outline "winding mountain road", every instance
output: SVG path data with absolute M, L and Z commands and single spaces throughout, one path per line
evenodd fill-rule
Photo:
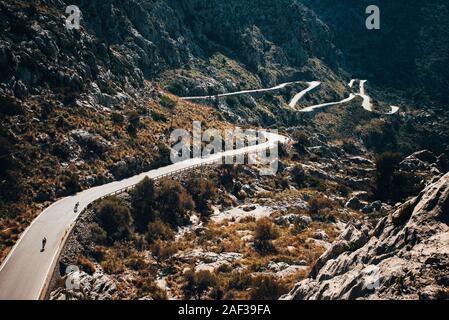
M 352 93 L 346 98 L 340 101 L 319 104 L 303 108 L 296 111 L 303 113 L 313 112 L 319 109 L 330 106 L 342 104 L 349 102 L 359 95 L 363 99 L 362 106 L 366 111 L 374 112 L 370 96 L 366 94 L 365 86 L 366 80 L 359 80 L 359 93 Z M 281 89 L 293 84 L 301 83 L 301 81 L 296 81 L 294 82 L 286 82 L 270 88 L 266 88 L 233 92 L 214 95 L 203 96 L 181 97 L 180 100 L 195 100 L 214 99 L 222 97 L 234 96 L 238 95 L 274 91 Z M 321 85 L 321 82 L 317 81 L 307 82 L 308 87 L 295 95 L 289 104 L 289 108 L 295 108 L 300 99 L 306 94 Z M 392 115 L 398 112 L 400 108 L 396 106 L 391 106 L 391 111 L 383 114 Z M 351 89 L 358 79 L 351 79 L 348 85 Z
M 358 96 L 363 99 L 362 106 L 366 111 L 370 112 L 374 112 L 373 105 L 371 101 L 371 97 L 366 93 L 365 86 L 367 80 L 359 80 L 359 93 L 356 94 L 352 93 L 346 98 L 340 101 L 333 102 L 320 104 L 311 106 L 298 110 L 298 112 L 302 112 L 304 113 L 309 112 L 313 112 L 319 109 L 330 106 L 342 104 L 349 102 Z M 391 111 L 383 114 L 387 115 L 392 115 L 398 112 L 400 108 L 396 106 L 390 106 Z M 352 79 L 347 85 L 352 88 L 357 79 Z M 290 107 L 293 102 L 293 99 L 290 105 Z M 294 103 L 295 104 L 298 102 L 296 101 Z
M 117 193 L 132 187 L 146 177 L 156 179 L 200 166 L 221 162 L 222 157 L 239 155 L 247 153 L 251 154 L 274 146 L 279 142 L 286 142 L 287 138 L 277 134 L 266 132 L 264 134 L 267 142 L 261 144 L 214 154 L 206 158 L 194 158 L 153 170 L 122 180 L 85 190 L 73 196 L 64 198 L 54 203 L 44 210 L 30 225 L 23 233 L 0 267 L 0 300 L 33 300 L 43 298 L 60 253 L 69 234 L 80 213 L 91 203 L 103 197 Z M 41 241 L 44 237 L 48 238 L 45 251 L 41 251 Z M 77 212 L 73 211 L 77 201 L 79 205 Z
M 246 90 L 228 93 L 219 94 L 215 95 L 201 96 L 186 97 L 182 97 L 179 99 L 184 100 L 196 100 L 209 99 L 213 99 L 223 97 L 233 96 L 245 94 L 266 92 L 278 90 L 284 88 L 289 85 L 300 83 L 301 83 L 301 81 L 297 81 L 295 82 L 286 82 L 270 88 L 264 88 L 260 89 Z
M 38 299 L 43 298 L 60 253 L 68 236 L 80 213 L 91 203 L 103 197 L 117 193 L 132 187 L 138 183 L 145 177 L 156 179 L 165 176 L 170 175 L 199 166 L 220 162 L 223 156 L 233 156 L 246 153 L 253 153 L 273 146 L 277 143 L 287 141 L 286 137 L 272 133 L 265 134 L 268 141 L 262 144 L 219 153 L 212 155 L 207 158 L 195 158 L 153 170 L 122 180 L 85 190 L 73 196 L 64 198 L 54 203 L 43 211 L 30 225 L 23 233 L 0 267 L 0 300 L 19 299 Z M 297 112 L 312 112 L 323 107 L 346 103 L 358 96 L 363 98 L 362 106 L 365 110 L 373 112 L 370 98 L 365 92 L 364 86 L 367 80 L 360 80 L 359 94 L 352 94 L 347 98 L 337 102 L 326 103 L 303 108 Z M 287 82 L 271 88 L 252 90 L 248 90 L 211 96 L 185 97 L 180 99 L 186 100 L 207 99 L 251 93 L 264 92 L 277 90 L 291 84 L 301 83 L 297 82 Z M 319 81 L 308 82 L 308 87 L 294 96 L 289 105 L 292 109 L 304 95 L 320 85 Z M 46 251 L 41 251 L 41 241 L 43 237 L 47 237 Z M 392 106 L 389 115 L 398 112 L 399 107 Z M 356 79 L 352 79 L 348 85 L 352 87 Z M 78 210 L 74 211 L 76 202 L 80 203 Z
M 294 96 L 289 105 L 292 108 L 294 108 L 300 99 L 307 93 L 312 90 L 321 85 L 321 83 L 317 81 L 313 81 L 308 83 L 309 87 L 300 92 Z

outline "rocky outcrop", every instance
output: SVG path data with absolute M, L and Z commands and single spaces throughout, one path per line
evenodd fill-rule
M 369 232 L 367 227 L 349 225 L 340 238 L 316 263 L 308 278 L 298 283 L 292 291 L 282 299 L 445 299 L 449 298 L 449 173 L 442 178 L 426 187 L 419 195 L 400 206 L 397 210 L 381 220 L 373 231 Z
M 75 271 L 67 276 L 71 278 L 65 278 L 66 284 L 66 288 L 60 287 L 50 293 L 50 300 L 110 300 L 114 298 L 117 291 L 115 280 L 101 272 L 95 272 L 92 276 L 82 271 Z

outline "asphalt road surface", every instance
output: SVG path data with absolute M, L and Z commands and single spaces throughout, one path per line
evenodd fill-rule
M 192 168 L 196 166 L 206 165 L 221 160 L 223 156 L 229 156 L 255 152 L 273 146 L 279 142 L 285 142 L 288 138 L 272 133 L 266 133 L 265 136 L 268 141 L 262 144 L 214 154 L 206 158 L 196 158 L 170 165 L 137 175 L 130 178 L 85 190 L 73 196 L 61 199 L 50 206 L 41 213 L 24 232 L 3 263 L 0 267 L 0 300 L 33 300 L 41 298 L 45 291 L 63 246 L 64 242 L 68 235 L 79 214 L 83 210 L 91 203 L 103 197 L 126 188 L 131 187 L 139 182 L 145 177 L 156 178 Z M 41 250 L 44 236 L 47 240 L 45 251 Z M 75 212 L 74 207 L 79 201 L 79 209 Z

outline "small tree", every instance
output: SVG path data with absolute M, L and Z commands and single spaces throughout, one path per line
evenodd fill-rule
M 394 174 L 402 158 L 400 154 L 391 152 L 386 152 L 378 156 L 376 160 L 376 185 L 375 198 L 385 201 L 391 196 L 393 189 Z
M 223 165 L 222 168 L 222 172 L 220 177 L 220 181 L 223 186 L 227 189 L 229 190 L 233 188 L 234 186 L 234 179 L 236 176 L 236 168 L 232 165 Z
M 295 130 L 292 135 L 293 139 L 295 140 L 294 147 L 298 153 L 302 153 L 305 152 L 305 149 L 308 145 L 309 147 L 309 135 L 303 130 Z
M 132 208 L 133 216 L 136 228 L 138 232 L 143 233 L 147 230 L 148 223 L 155 220 L 157 216 L 157 213 L 155 209 L 155 193 L 154 182 L 146 176 L 135 188 L 132 193 Z
M 112 197 L 102 201 L 97 208 L 97 217 L 101 228 L 105 230 L 108 236 L 109 243 L 110 242 L 125 240 L 130 240 L 132 233 L 131 227 L 132 223 L 132 218 L 129 209 L 121 203 L 119 199 Z
M 159 150 L 158 156 L 155 159 L 152 164 L 152 168 L 157 168 L 168 165 L 171 163 L 170 157 L 171 151 L 165 144 L 161 143 L 160 142 L 157 146 Z
M 217 189 L 213 182 L 209 180 L 198 178 L 194 178 L 189 180 L 187 184 L 187 188 L 192 196 L 193 199 L 196 205 L 196 209 L 203 215 L 208 215 L 212 212 L 209 203 L 209 201 L 215 197 L 217 193 Z
M 111 115 L 111 119 L 114 124 L 122 124 L 124 121 L 124 117 L 120 113 L 114 112 Z
M 153 244 L 156 240 L 160 240 L 164 241 L 173 240 L 174 236 L 174 232 L 168 225 L 164 223 L 160 220 L 157 220 L 153 222 L 150 222 L 148 226 L 148 230 L 146 234 L 146 239 L 149 244 Z
M 414 173 L 404 172 L 399 170 L 399 165 L 402 159 L 401 153 L 385 152 L 378 157 L 376 161 L 376 168 L 377 172 L 376 177 L 376 181 L 375 198 L 384 201 L 388 201 L 395 202 L 402 201 L 408 197 L 418 194 L 423 187 L 420 183 L 420 179 Z
M 81 190 L 81 186 L 79 180 L 78 175 L 74 173 L 69 173 L 66 175 L 64 175 L 62 179 L 65 190 L 67 195 L 75 194 Z
M 176 106 L 176 101 L 170 98 L 169 96 L 165 95 L 161 95 L 160 98 L 160 104 L 164 107 L 170 109 L 174 109 Z
M 128 115 L 128 120 L 129 124 L 127 130 L 128 131 L 130 135 L 135 136 L 140 125 L 140 115 L 135 111 L 131 111 Z
M 160 212 L 160 217 L 162 221 L 173 227 L 184 225 L 188 220 L 187 211 L 194 208 L 194 203 L 190 194 L 189 195 L 179 182 L 169 179 L 165 179 L 161 182 L 158 197 L 158 205 Z

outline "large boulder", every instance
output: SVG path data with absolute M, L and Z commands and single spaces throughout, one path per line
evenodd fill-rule
M 112 277 L 105 274 L 101 271 L 96 271 L 92 276 L 83 271 L 75 271 L 70 274 L 71 280 L 73 281 L 72 288 L 62 287 L 56 289 L 50 293 L 49 300 L 110 300 L 114 298 L 117 292 L 117 288 L 115 280 Z

